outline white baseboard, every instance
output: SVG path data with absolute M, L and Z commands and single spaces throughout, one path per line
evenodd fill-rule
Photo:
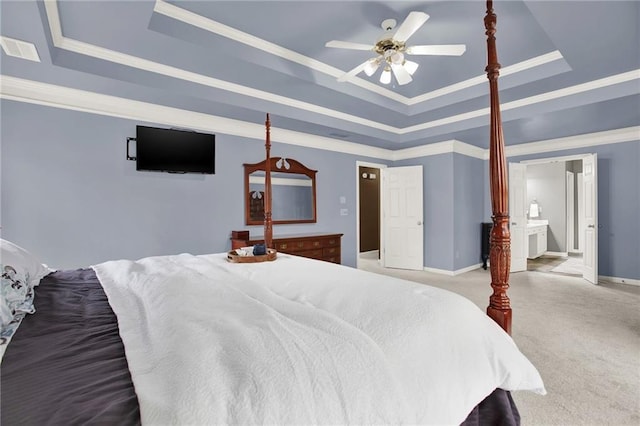
M 542 255 L 546 256 L 557 257 L 568 257 L 568 252 L 558 252 L 547 251 Z
M 482 263 L 477 264 L 473 265 L 460 269 L 454 271 L 434 268 L 424 267 L 424 271 L 449 276 L 454 276 L 462 274 L 482 267 Z
M 600 275 L 598 278 L 599 282 L 600 280 L 614 283 L 631 285 L 640 286 L 640 280 L 636 279 L 623 278 L 617 277 L 604 276 Z

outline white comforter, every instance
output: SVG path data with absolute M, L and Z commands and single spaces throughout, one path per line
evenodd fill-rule
M 108 262 L 93 266 L 116 314 L 144 424 L 176 424 L 185 425 L 238 424 L 459 424 L 481 400 L 498 387 L 508 390 L 530 390 L 544 395 L 544 387 L 538 372 L 503 331 L 470 301 L 447 291 L 324 262 L 280 254 L 275 262 L 248 264 L 229 264 L 224 253 L 203 256 L 181 255 Z

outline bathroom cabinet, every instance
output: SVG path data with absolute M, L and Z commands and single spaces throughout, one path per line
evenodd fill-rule
M 526 233 L 528 238 L 528 259 L 534 259 L 539 257 L 547 251 L 547 233 L 548 221 L 544 221 L 531 221 L 527 225 Z

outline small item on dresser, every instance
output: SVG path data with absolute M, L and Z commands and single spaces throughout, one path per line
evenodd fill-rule
M 252 248 L 246 249 L 248 248 L 237 248 L 239 249 L 235 249 L 235 253 L 239 256 L 247 256 L 252 255 Z
M 266 249 L 265 254 L 259 255 L 254 255 L 253 251 L 253 247 L 246 247 L 232 250 L 227 253 L 227 261 L 234 263 L 256 263 L 268 261 L 272 261 L 276 260 L 277 256 L 277 251 L 274 249 Z
M 253 248 L 253 255 L 257 256 L 260 255 L 265 255 L 267 252 L 265 244 L 255 244 Z
M 232 239 L 241 239 L 248 240 L 249 238 L 249 231 L 245 230 L 241 230 L 243 231 L 231 231 L 232 237 Z

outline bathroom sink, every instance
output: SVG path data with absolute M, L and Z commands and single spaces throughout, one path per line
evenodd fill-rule
M 548 220 L 544 220 L 540 219 L 541 220 L 536 220 L 530 219 L 529 221 L 528 219 L 527 226 L 529 227 L 545 225 L 548 225 Z

